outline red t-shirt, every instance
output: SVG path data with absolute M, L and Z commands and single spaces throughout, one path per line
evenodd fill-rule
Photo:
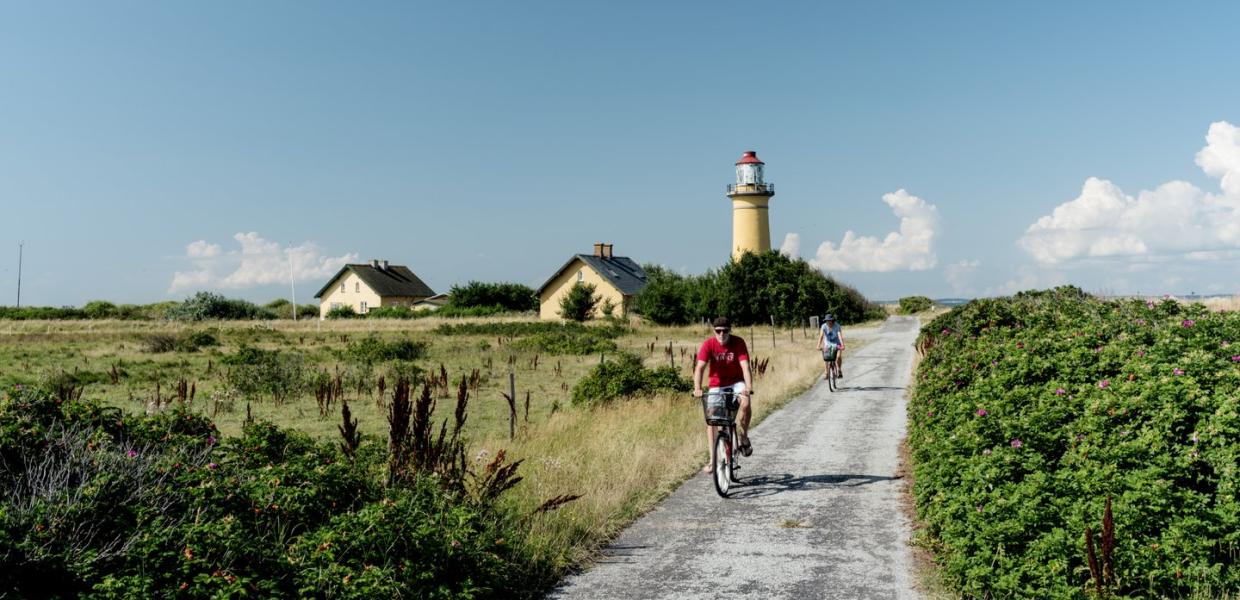
M 729 337 L 727 344 L 722 344 L 713 336 L 707 339 L 701 346 L 697 355 L 697 359 L 708 363 L 710 371 L 709 387 L 724 387 L 743 381 L 743 371 L 739 362 L 749 360 L 746 343 L 742 338 L 733 335 Z

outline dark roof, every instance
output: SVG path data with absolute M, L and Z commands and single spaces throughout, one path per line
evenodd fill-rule
M 644 271 L 636 262 L 629 258 L 615 256 L 608 258 L 585 254 L 577 254 L 571 258 L 546 281 L 537 291 L 538 295 L 575 261 L 580 260 L 585 263 L 602 277 L 610 282 L 625 295 L 634 295 L 646 286 L 647 277 Z
M 347 271 L 352 271 L 372 290 L 381 297 L 396 296 L 434 296 L 435 292 L 406 267 L 401 265 L 390 265 L 386 268 L 381 268 L 368 264 L 346 264 L 337 274 L 330 278 L 328 282 L 314 297 L 322 297 L 335 282 Z

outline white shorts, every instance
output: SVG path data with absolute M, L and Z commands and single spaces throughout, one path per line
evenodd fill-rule
M 733 393 L 739 395 L 745 391 L 746 387 L 745 383 L 741 381 L 728 386 L 715 387 L 711 387 L 707 390 L 709 394 L 726 393 Z

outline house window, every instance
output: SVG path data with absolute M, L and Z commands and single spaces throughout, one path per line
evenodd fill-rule
M 360 304 L 360 314 L 366 314 L 368 311 L 367 301 L 362 301 Z
M 345 293 L 346 291 L 345 283 L 343 282 L 341 282 L 339 291 L 341 292 L 339 293 Z
M 584 272 L 582 271 L 578 271 L 577 274 L 577 282 L 583 282 L 584 280 Z
M 355 292 L 359 292 L 360 294 L 360 282 L 355 282 Z

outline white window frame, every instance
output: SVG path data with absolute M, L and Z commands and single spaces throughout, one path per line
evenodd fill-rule
M 366 301 L 361 301 L 360 304 L 360 309 L 359 314 L 365 314 L 368 312 L 368 308 L 367 303 Z
M 577 277 L 576 281 L 580 283 L 584 281 L 584 271 L 580 269 L 577 273 Z

